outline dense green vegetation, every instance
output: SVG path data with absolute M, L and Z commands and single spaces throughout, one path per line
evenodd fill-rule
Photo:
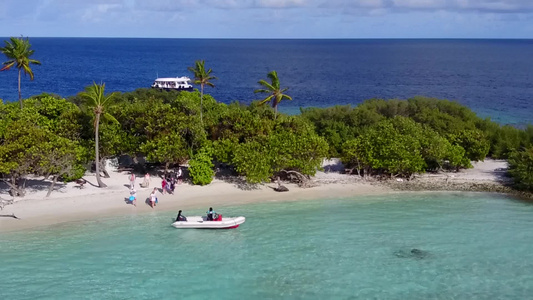
M 507 159 L 515 152 L 533 145 L 533 126 L 530 125 L 524 130 L 508 126 L 502 126 L 487 119 L 482 119 L 466 107 L 455 102 L 421 97 L 405 100 L 385 100 L 375 99 L 369 100 L 356 107 L 346 106 L 337 106 L 323 109 L 315 108 L 302 109 L 302 116 L 313 123 L 318 134 L 327 140 L 330 147 L 328 157 L 341 157 L 345 164 L 363 174 L 382 174 L 406 176 L 419 172 L 443 169 L 454 169 L 470 167 L 470 161 L 479 161 L 487 157 Z
M 166 171 L 172 165 L 189 163 L 189 173 L 193 184 L 205 185 L 213 181 L 215 164 L 225 165 L 251 183 L 263 182 L 283 174 L 314 175 L 324 158 L 340 157 L 345 166 L 364 176 L 376 175 L 410 177 L 416 173 L 446 169 L 471 168 L 471 161 L 483 160 L 488 157 L 509 159 L 510 173 L 515 179 L 517 188 L 533 191 L 533 125 L 523 130 L 481 119 L 468 108 L 455 102 L 419 97 L 406 100 L 369 100 L 356 107 L 346 106 L 302 109 L 299 116 L 278 115 L 278 105 L 284 100 L 293 100 L 281 86 L 277 71 L 268 72 L 267 76 L 270 81 L 258 80 L 260 87 L 253 92 L 266 94 L 266 98 L 248 105 L 219 103 L 209 95 L 204 95 L 204 86 L 214 87 L 212 69 L 206 69 L 204 60 L 196 61 L 194 67 L 187 68 L 194 74 L 194 83 L 200 85 L 200 91 L 190 92 L 164 91 L 140 89 L 130 93 L 105 94 L 105 84 L 93 84 L 68 101 L 57 96 L 44 94 L 22 101 L 20 89 L 21 71 L 26 72 L 33 81 L 33 73 L 29 65 L 41 63 L 30 58 L 34 53 L 28 39 L 11 37 L 0 50 L 8 59 L 0 71 L 7 70 L 14 66 L 19 70 L 19 109 L 12 103 L 0 103 L 0 179 L 10 185 L 12 194 L 24 195 L 24 179 L 29 173 L 54 177 L 49 193 L 58 179 L 67 181 L 79 178 L 94 165 L 98 187 L 105 187 L 100 174 L 108 175 L 102 160 L 123 155 L 145 158 L 148 162 L 164 165 Z M 261 105 L 271 102 L 272 110 Z
M 348 168 L 352 168 L 362 175 L 379 175 L 408 177 L 415 173 L 445 169 L 469 168 L 471 161 L 482 160 L 486 157 L 508 158 L 519 188 L 532 190 L 533 142 L 533 126 L 522 129 L 499 125 L 489 120 L 480 119 L 469 109 L 454 102 L 424 98 L 415 98 L 407 100 L 369 100 L 356 107 L 342 106 L 303 109 L 301 115 L 293 116 L 278 114 L 271 108 L 255 102 L 246 106 L 237 102 L 227 105 L 199 92 L 167 92 L 149 89 L 140 89 L 133 92 L 104 95 L 103 86 L 94 85 L 79 95 L 67 100 L 45 94 L 24 100 L 23 110 L 12 103 L 0 103 L 0 173 L 18 192 L 23 193 L 22 178 L 29 174 L 39 174 L 65 180 L 78 178 L 97 161 L 126 154 L 135 157 L 144 157 L 150 163 L 160 164 L 166 168 L 189 162 L 189 173 L 194 184 L 207 185 L 215 175 L 215 166 L 225 166 L 251 183 L 262 182 L 293 171 L 305 176 L 314 174 L 325 157 L 340 157 Z
M 515 178 L 516 186 L 519 189 L 529 191 L 533 191 L 533 147 L 529 147 L 529 148 L 518 151 L 512 152 L 509 158 L 510 174 Z

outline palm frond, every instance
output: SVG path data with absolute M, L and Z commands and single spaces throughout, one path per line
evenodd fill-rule
M 291 100 L 292 102 L 292 97 L 288 96 L 290 95 L 283 94 L 282 96 L 282 100 L 283 99 Z
M 271 81 L 273 86 L 277 89 L 279 89 L 280 83 L 279 84 L 279 79 L 276 71 L 271 71 L 271 72 L 267 74 L 267 76 Z
M 271 93 L 271 92 L 270 90 L 262 89 L 257 89 L 253 91 L 255 92 L 253 93 Z
M 41 65 L 41 62 L 33 59 L 29 59 L 29 63 L 39 65 Z
M 30 76 L 30 80 L 33 80 L 34 79 L 34 75 L 30 67 L 28 67 L 30 66 L 26 64 L 22 67 L 24 71 L 24 72 Z
M 103 120 L 108 121 L 106 122 L 111 122 L 115 124 L 120 124 L 118 120 L 115 117 L 108 113 L 104 113 L 102 116 Z
M 274 96 L 275 95 L 271 95 L 269 96 L 264 99 L 259 101 L 259 103 L 260 105 L 270 102 L 271 100 Z
M 8 61 L 3 63 L 4 65 L 0 70 L 1 71 L 8 70 L 15 65 L 15 61 Z
M 259 82 L 258 80 L 258 83 L 268 89 L 267 93 L 268 92 L 273 92 L 275 89 L 275 87 L 269 83 L 264 80 L 260 80 Z

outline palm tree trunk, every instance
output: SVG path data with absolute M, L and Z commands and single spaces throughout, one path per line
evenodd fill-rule
M 103 188 L 108 186 L 102 182 L 100 176 L 100 172 L 99 151 L 99 127 L 100 113 L 96 113 L 95 128 L 95 164 L 96 178 L 99 188 Z
M 274 119 L 278 118 L 277 117 L 277 105 L 274 101 L 272 104 L 272 105 L 274 109 L 275 113 L 275 118 Z
M 201 112 L 200 110 L 201 118 L 201 123 L 203 127 L 203 94 L 204 84 L 201 84 Z
M 21 95 L 21 69 L 19 69 L 18 76 L 18 91 L 20 107 L 22 110 L 23 106 Z

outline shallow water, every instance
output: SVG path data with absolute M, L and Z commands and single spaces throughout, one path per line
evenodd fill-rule
M 7 299 L 199 299 L 210 297 L 222 299 L 438 299 L 525 299 L 533 295 L 533 230 L 533 205 L 498 195 L 470 193 L 420 193 L 346 199 L 282 203 L 274 202 L 223 208 L 223 215 L 246 215 L 247 222 L 235 230 L 178 230 L 169 226 L 172 214 L 160 212 L 142 216 L 133 216 L 54 226 L 45 229 L 0 235 L 0 272 L 4 278 L 0 283 L 0 299 Z M 422 249 L 423 255 L 411 255 L 411 249 Z M 205 213 L 201 211 L 186 211 L 188 215 Z

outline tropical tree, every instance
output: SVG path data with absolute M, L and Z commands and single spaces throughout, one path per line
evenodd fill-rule
M 292 100 L 292 98 L 284 93 L 289 89 L 287 88 L 281 89 L 279 79 L 276 71 L 272 71 L 266 75 L 271 80 L 271 84 L 264 80 L 260 80 L 258 83 L 265 88 L 263 89 L 258 89 L 253 92 L 256 93 L 265 93 L 270 95 L 258 103 L 262 104 L 270 102 L 275 111 L 275 116 L 277 116 L 277 107 L 280 102 L 284 99 Z
M 515 182 L 515 186 L 519 189 L 524 190 L 528 190 L 533 192 L 533 147 L 529 147 L 529 148 L 518 151 L 511 153 L 508 160 L 509 164 L 509 174 L 513 177 Z
M 213 69 L 208 69 L 206 72 L 205 65 L 205 60 L 197 60 L 194 67 L 188 67 L 188 70 L 194 74 L 194 83 L 201 85 L 201 107 L 200 114 L 202 125 L 203 123 L 203 94 L 204 86 L 206 85 L 212 87 L 216 87 L 210 80 L 218 79 L 211 75 Z
M 213 167 L 214 167 L 212 160 L 211 149 L 208 147 L 203 147 L 193 156 L 189 162 L 189 170 L 191 178 L 192 183 L 196 185 L 205 185 L 211 183 L 213 179 L 214 175 Z
M 80 96 L 85 100 L 88 107 L 93 109 L 93 112 L 95 116 L 93 124 L 94 128 L 95 140 L 95 162 L 96 176 L 97 182 L 99 187 L 108 187 L 101 181 L 100 174 L 99 142 L 99 130 L 100 120 L 102 117 L 106 119 L 110 120 L 114 122 L 118 122 L 114 117 L 109 114 L 105 112 L 105 108 L 111 103 L 116 94 L 112 93 L 112 94 L 105 95 L 105 82 L 99 85 L 93 82 L 93 85 L 86 87 L 85 92 L 81 92 Z
M 5 47 L 0 47 L 0 50 L 9 60 L 3 63 L 4 66 L 0 70 L 1 71 L 8 70 L 15 65 L 18 70 L 18 91 L 20 106 L 21 109 L 23 105 L 21 94 L 21 72 L 24 71 L 24 73 L 29 75 L 31 80 L 35 78 L 32 70 L 30 67 L 31 64 L 41 65 L 41 62 L 30 58 L 34 53 L 34 50 L 31 50 L 31 45 L 28 39 L 11 37 L 9 41 L 5 41 Z

